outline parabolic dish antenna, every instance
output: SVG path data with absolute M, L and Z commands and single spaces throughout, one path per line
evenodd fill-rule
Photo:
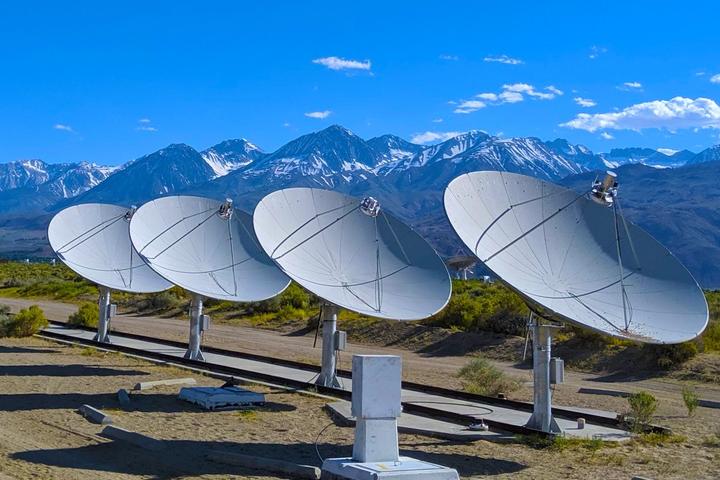
M 60 259 L 70 268 L 83 277 L 101 286 L 100 299 L 100 319 L 97 340 L 103 342 L 107 341 L 107 321 L 109 314 L 110 289 L 139 293 L 158 292 L 169 288 L 173 285 L 151 270 L 134 249 L 130 240 L 129 225 L 135 209 L 113 205 L 92 203 L 76 205 L 65 209 L 56 214 L 51 221 L 48 228 L 48 239 L 52 248 Z
M 235 209 L 230 201 L 222 202 L 207 198 L 191 196 L 167 196 L 148 202 L 136 211 L 130 226 L 130 233 L 134 246 L 150 267 L 163 277 L 194 294 L 191 311 L 191 329 L 190 346 L 187 357 L 193 359 L 202 359 L 200 348 L 200 334 L 207 326 L 207 317 L 202 315 L 202 297 L 238 302 L 261 301 L 277 295 L 289 285 L 290 279 L 281 272 L 258 244 L 253 229 L 251 215 Z
M 256 207 L 253 217 L 258 240 L 268 254 L 288 276 L 329 303 L 329 308 L 324 308 L 323 344 L 325 357 L 327 353 L 325 347 L 334 341 L 326 339 L 327 329 L 334 331 L 334 325 L 326 324 L 336 315 L 332 306 L 339 306 L 365 315 L 397 320 L 416 320 L 428 317 L 442 309 L 448 301 L 451 293 L 451 283 L 445 265 L 435 252 L 418 234 L 383 210 L 375 199 L 368 197 L 363 200 L 328 190 L 305 188 L 292 188 L 274 192 L 263 198 Z M 320 383 L 333 382 L 334 367 L 331 372 L 324 359 Z
M 487 171 L 470 173 L 454 179 L 447 188 L 444 198 L 446 212 L 451 224 L 466 246 L 490 269 L 520 294 L 545 317 L 569 322 L 612 336 L 649 343 L 679 343 L 693 339 L 702 333 L 708 321 L 708 309 L 703 293 L 690 273 L 671 253 L 646 232 L 626 220 L 614 208 L 607 208 L 589 200 L 588 196 L 533 178 L 512 173 Z
M 451 224 L 465 245 L 491 270 L 524 298 L 533 312 L 539 314 L 530 325 L 533 338 L 534 411 L 526 426 L 546 432 L 558 432 L 559 428 L 552 415 L 551 404 L 550 374 L 552 334 L 556 326 L 544 324 L 540 317 L 568 322 L 608 335 L 647 343 L 670 344 L 691 340 L 701 334 L 708 322 L 708 309 L 702 290 L 684 266 L 650 235 L 623 218 L 617 195 L 616 175 L 609 172 L 604 182 L 597 182 L 585 193 L 579 193 L 530 177 L 504 172 L 482 171 L 463 175 L 451 181 L 444 194 L 445 210 Z

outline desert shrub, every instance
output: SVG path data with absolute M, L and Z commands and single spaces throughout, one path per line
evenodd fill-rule
M 25 337 L 33 335 L 37 333 L 44 328 L 48 326 L 48 321 L 45 316 L 43 311 L 37 305 L 33 305 L 28 308 L 20 310 L 17 314 L 6 319 L 0 329 L 4 336 L 19 337 Z
M 485 395 L 496 395 L 499 393 L 507 393 L 516 390 L 519 386 L 519 382 L 515 379 L 506 375 L 487 360 L 483 358 L 475 358 L 460 369 L 457 375 L 461 380 L 463 388 L 467 392 Z
M 652 394 L 642 391 L 637 393 L 633 394 L 628 397 L 628 402 L 630 407 L 630 411 L 633 421 L 633 430 L 641 430 L 643 425 L 648 423 L 656 411 L 658 404 L 657 399 Z
M 68 318 L 68 323 L 72 325 L 88 327 L 97 327 L 99 319 L 99 307 L 97 303 L 87 302 L 83 302 L 76 313 L 71 314 Z
M 690 341 L 685 343 L 670 345 L 666 345 L 644 344 L 642 348 L 649 358 L 653 359 L 656 366 L 661 369 L 665 370 L 673 368 L 680 365 L 698 354 L 698 347 L 696 341 Z
M 703 351 L 707 352 L 720 352 L 720 321 L 714 321 L 709 324 L 702 336 Z
M 508 288 L 498 283 L 492 284 L 486 284 L 477 280 L 460 281 L 456 279 L 453 283 L 453 294 L 446 308 L 431 318 L 429 323 L 447 328 L 455 328 L 467 331 L 479 331 L 486 330 L 502 333 L 517 335 L 523 335 L 528 311 L 524 302 Z
M 180 304 L 180 300 L 173 292 L 169 291 L 164 291 L 157 293 L 153 294 L 148 298 L 149 302 L 149 308 L 156 311 L 161 310 L 169 310 L 178 307 Z
M 10 308 L 9 306 L 4 304 L 0 304 L 0 316 L 5 317 L 7 317 L 8 316 L 10 312 Z
M 686 386 L 682 391 L 682 395 L 683 401 L 686 407 L 688 412 L 688 416 L 693 416 L 699 404 L 699 400 L 697 394 L 694 389 Z

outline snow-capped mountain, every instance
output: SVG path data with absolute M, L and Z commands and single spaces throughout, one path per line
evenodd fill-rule
M 252 143 L 245 139 L 230 139 L 222 142 L 201 152 L 202 157 L 213 170 L 216 178 L 226 175 L 230 172 L 246 166 L 262 158 L 267 155 L 261 149 Z
M 720 161 L 720 145 L 715 145 L 699 153 L 692 158 L 687 162 L 687 165 L 697 164 L 707 162 Z
M 52 190 L 58 198 L 69 198 L 92 188 L 104 180 L 114 171 L 115 167 L 105 167 L 85 162 L 77 163 L 49 164 L 37 159 L 30 159 L 0 164 L 0 192 L 27 187 L 38 186 L 48 183 L 52 183 Z
M 615 168 L 622 165 L 631 164 L 642 164 L 658 168 L 675 168 L 686 164 L 695 157 L 695 153 L 685 150 L 676 151 L 665 149 L 656 149 L 632 147 L 634 148 L 624 148 L 612 149 L 609 153 L 601 154 L 606 166 L 610 168 Z
M 411 143 L 395 135 L 388 134 L 373 138 L 367 141 L 368 145 L 373 148 L 379 157 L 378 166 L 409 158 L 419 153 L 425 148 L 421 145 Z
M 598 170 L 606 168 L 608 166 L 601 155 L 595 154 L 588 148 L 582 145 L 576 145 L 570 144 L 567 140 L 558 138 L 552 141 L 545 142 L 546 146 L 565 158 L 572 160 L 579 165 L 591 170 Z
M 179 191 L 193 185 L 205 182 L 216 177 L 216 172 L 205 160 L 202 155 L 190 146 L 183 144 L 172 144 L 167 147 L 133 161 L 94 188 L 74 198 L 71 203 L 90 202 L 108 202 L 127 205 L 142 202 L 163 195 Z

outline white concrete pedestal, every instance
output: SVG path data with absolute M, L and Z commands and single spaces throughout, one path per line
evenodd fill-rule
M 458 473 L 452 469 L 406 457 L 400 457 L 398 447 L 397 419 L 401 414 L 401 360 L 399 356 L 379 355 L 354 355 L 352 362 L 352 414 L 356 419 L 355 437 L 352 458 L 338 458 L 324 460 L 322 468 L 322 479 L 336 479 L 375 480 L 379 479 L 458 480 Z

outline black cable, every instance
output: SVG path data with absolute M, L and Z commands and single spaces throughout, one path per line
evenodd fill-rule
M 318 446 L 318 443 L 321 436 L 329 427 L 334 425 L 334 422 L 331 422 L 324 427 L 323 427 L 317 435 L 314 442 L 314 446 L 316 451 L 316 453 L 321 463 L 321 465 L 324 461 L 324 459 L 320 454 Z

